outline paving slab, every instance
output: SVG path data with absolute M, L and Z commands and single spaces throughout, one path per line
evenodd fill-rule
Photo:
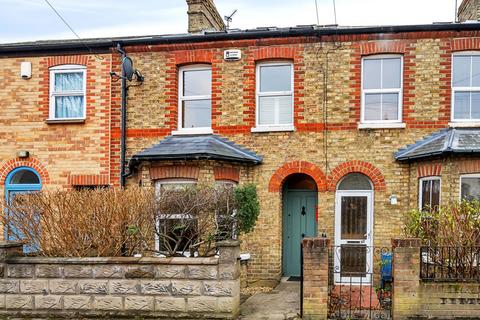
M 262 320 L 266 319 L 271 320 L 287 320 L 300 319 L 299 315 L 300 309 L 300 282 L 296 281 L 282 281 L 275 289 L 267 293 L 257 293 L 248 298 L 240 307 L 240 319 L 245 320 Z

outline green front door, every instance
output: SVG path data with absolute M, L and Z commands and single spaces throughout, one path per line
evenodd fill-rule
M 301 252 L 300 248 L 301 242 L 304 237 L 315 237 L 317 232 L 316 220 L 317 193 L 314 191 L 298 191 L 300 190 L 290 191 L 286 190 L 284 194 L 283 213 L 283 276 L 300 276 L 301 260 Z

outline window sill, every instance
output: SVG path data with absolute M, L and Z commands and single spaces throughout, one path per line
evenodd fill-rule
M 172 135 L 190 135 L 209 134 L 213 134 L 213 130 L 210 128 L 197 128 L 193 129 L 183 129 L 175 131 L 172 131 Z
M 290 132 L 295 131 L 295 127 L 292 125 L 288 125 L 284 126 L 262 126 L 251 128 L 251 132 L 255 133 L 268 132 Z
M 448 123 L 449 127 L 456 128 L 467 128 L 476 127 L 480 127 L 480 121 L 463 122 L 459 121 L 454 121 L 456 122 L 450 122 Z
M 358 125 L 358 129 L 401 129 L 406 128 L 406 123 L 400 122 L 401 123 L 394 122 L 396 123 L 359 123 Z
M 50 124 L 68 124 L 73 123 L 71 124 L 80 123 L 84 123 L 86 119 L 47 119 L 46 118 L 45 123 Z

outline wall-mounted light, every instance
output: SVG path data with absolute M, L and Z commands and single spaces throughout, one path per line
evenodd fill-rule
M 23 150 L 21 150 L 17 152 L 17 157 L 20 158 L 28 158 L 29 156 L 29 151 Z
M 392 194 L 389 198 L 391 206 L 392 205 L 396 205 L 398 202 L 397 195 Z

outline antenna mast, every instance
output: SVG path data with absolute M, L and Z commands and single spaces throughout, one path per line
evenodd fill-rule
M 455 13 L 454 22 L 457 23 L 458 21 L 458 0 L 455 0 Z
M 224 16 L 224 20 L 226 21 L 226 27 L 228 30 L 230 26 L 230 22 L 231 23 L 233 19 L 232 18 L 237 11 L 237 9 L 236 9 L 228 16 Z
M 336 8 L 336 1 L 334 0 L 333 1 L 334 17 L 335 25 L 337 25 L 337 21 Z
M 319 25 L 319 18 L 318 5 L 317 0 L 315 0 L 316 17 L 317 25 Z

